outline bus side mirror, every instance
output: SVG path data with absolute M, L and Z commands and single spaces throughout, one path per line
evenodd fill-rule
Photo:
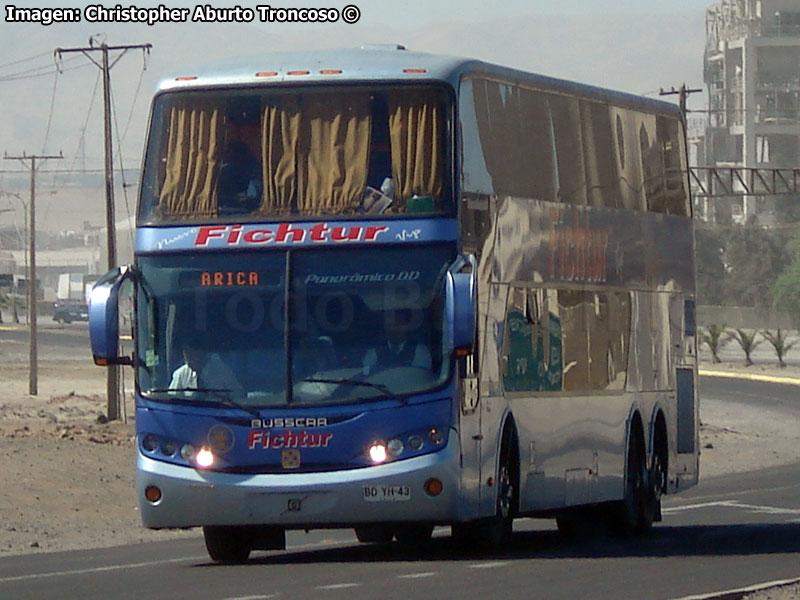
M 123 365 L 132 365 L 132 357 L 119 355 L 119 291 L 122 284 L 132 276 L 132 268 L 128 265 L 111 270 L 96 283 L 91 292 L 89 306 L 89 330 L 92 353 L 95 364 L 100 366 Z
M 473 351 L 476 339 L 477 297 L 475 281 L 474 257 L 468 259 L 459 259 L 448 272 L 445 280 L 446 290 L 445 296 L 448 325 L 448 343 L 450 351 L 462 351 L 469 354 Z

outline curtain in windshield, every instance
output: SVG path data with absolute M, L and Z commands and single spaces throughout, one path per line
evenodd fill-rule
M 218 174 L 218 158 L 221 138 L 223 116 L 220 108 L 201 104 L 193 108 L 172 107 L 169 116 L 169 136 L 167 144 L 165 176 L 159 199 L 159 209 L 172 217 L 204 215 L 215 217 L 217 213 L 216 182 Z

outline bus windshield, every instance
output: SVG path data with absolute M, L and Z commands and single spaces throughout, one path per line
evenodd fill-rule
M 388 87 L 262 88 L 168 92 L 155 98 L 144 173 L 139 216 L 140 224 L 194 223 L 230 220 L 261 221 L 357 215 L 385 217 L 410 213 L 452 213 L 449 173 L 448 96 L 442 86 L 396 86 Z
M 369 253 L 350 249 L 234 254 L 216 254 L 139 257 L 137 349 L 138 384 L 141 395 L 154 400 L 253 407 L 361 402 L 422 392 L 442 385 L 449 376 L 450 365 L 444 349 L 442 292 L 444 273 L 455 256 L 452 247 L 437 246 L 371 249 Z

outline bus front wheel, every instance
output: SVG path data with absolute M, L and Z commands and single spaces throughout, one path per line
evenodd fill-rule
M 367 525 L 365 526 L 359 526 L 354 528 L 355 533 L 357 538 L 360 543 L 372 543 L 383 544 L 390 543 L 394 537 L 394 531 L 389 526 L 381 525 Z
M 452 537 L 456 544 L 465 548 L 477 547 L 492 552 L 500 550 L 509 543 L 513 529 L 513 519 L 518 509 L 519 462 L 516 435 L 512 428 L 507 428 L 504 434 L 500 452 L 497 481 L 496 480 L 497 492 L 495 506 L 495 516 L 465 523 L 452 524 Z
M 236 526 L 204 526 L 203 531 L 206 547 L 211 560 L 222 563 L 241 563 L 248 560 L 253 544 L 253 535 L 250 527 Z

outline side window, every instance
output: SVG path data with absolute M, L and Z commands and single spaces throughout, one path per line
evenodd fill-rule
M 563 329 L 564 389 L 574 391 L 621 390 L 625 387 L 629 341 L 630 319 L 630 301 L 627 293 L 559 290 L 558 295 L 559 312 Z
M 555 307 L 555 292 L 542 289 L 518 287 L 511 290 L 506 315 L 503 361 L 503 374 L 504 388 L 507 392 L 530 391 L 558 391 L 562 389 L 562 367 L 561 330 L 558 316 L 550 310 Z

